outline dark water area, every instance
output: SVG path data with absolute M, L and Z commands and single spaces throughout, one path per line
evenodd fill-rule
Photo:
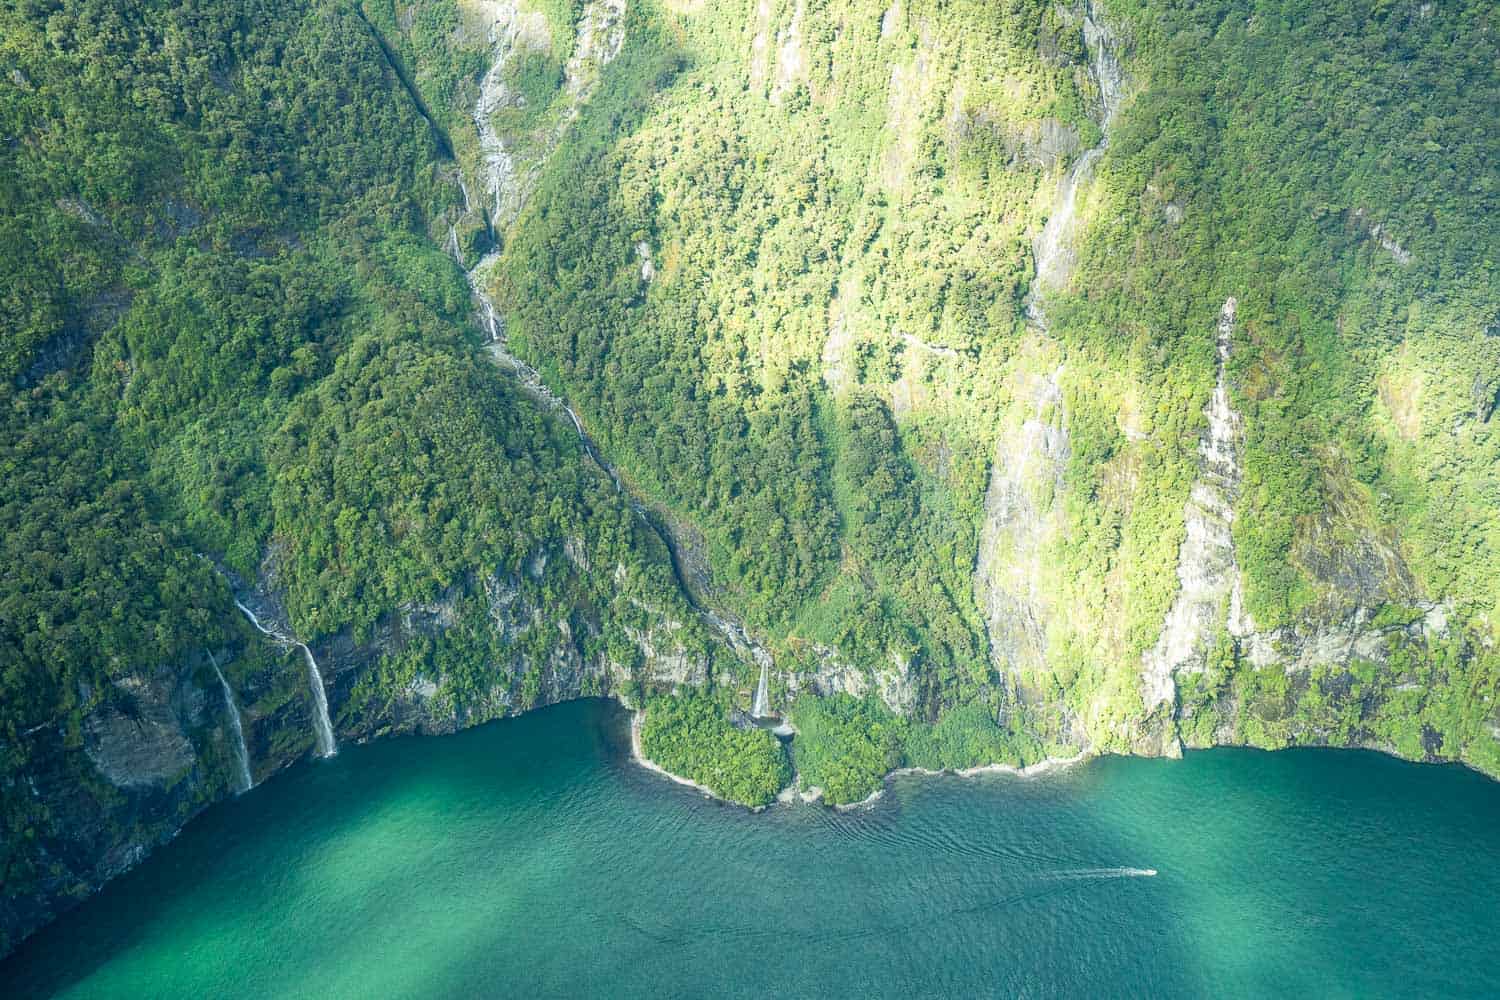
M 846 996 L 1500 996 L 1500 785 L 1458 768 L 1419 766 L 1364 752 L 1213 750 L 1173 761 L 1108 758 L 1040 777 L 897 777 L 874 806 L 848 814 L 799 804 L 750 815 L 635 767 L 628 759 L 628 718 L 610 703 L 585 700 L 446 737 L 383 741 L 297 766 L 244 797 L 215 807 L 137 869 L 26 943 L 0 967 L 0 995 L 93 997 Z

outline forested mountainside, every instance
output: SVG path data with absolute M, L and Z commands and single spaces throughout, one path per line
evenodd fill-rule
M 1217 743 L 1362 745 L 1499 772 L 1500 399 L 1497 13 L 1479 2 L 1042 3 L 1031 0 L 421 0 L 415 3 L 49 0 L 0 11 L 3 474 L 0 529 L 0 949 L 167 838 L 199 809 L 339 740 L 454 728 L 586 693 L 650 701 L 641 739 L 654 759 L 741 802 L 768 802 L 791 772 L 771 734 L 741 727 L 749 707 L 790 716 L 799 779 L 836 802 L 863 798 L 892 766 L 961 767 L 1086 752 L 1168 753 Z

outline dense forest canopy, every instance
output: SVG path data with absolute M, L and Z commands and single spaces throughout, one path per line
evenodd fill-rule
M 619 571 L 609 579 L 549 577 L 536 589 L 553 618 L 632 599 L 680 608 L 664 557 L 650 548 L 608 481 L 580 461 L 575 439 L 526 400 L 482 352 L 464 276 L 428 232 L 440 212 L 463 199 L 439 134 L 409 98 L 368 23 L 349 4 L 69 3 L 12 4 L 0 17 L 4 73 L 0 229 L 5 339 L 0 344 L 0 541 L 6 570 L 0 592 L 0 782 L 7 887 L 48 876 L 35 845 L 65 833 L 66 818 L 25 784 L 64 749 L 68 781 L 115 802 L 77 750 L 91 738 L 84 721 L 107 709 L 132 713 L 133 693 L 163 671 L 207 671 L 214 650 L 236 688 L 272 664 L 285 681 L 252 709 L 266 716 L 305 697 L 300 663 L 264 641 L 235 609 L 226 576 L 254 582 L 272 552 L 291 629 L 309 643 L 333 635 L 369 636 L 377 621 L 487 574 L 512 575 L 539 550 L 583 534 L 597 563 Z M 487 693 L 511 641 L 476 627 L 486 611 L 470 599 L 451 638 L 388 656 L 358 693 L 368 703 L 421 670 L 449 674 L 445 695 L 457 703 Z M 622 611 L 605 622 L 608 637 L 647 614 Z M 272 745 L 308 746 L 308 734 L 276 734 Z M 195 794 L 220 795 L 216 781 Z
M 1160 752 L 1224 742 L 1366 745 L 1498 771 L 1495 628 L 1500 606 L 1500 103 L 1496 11 L 1486 2 L 894 0 L 365 0 L 354 2 L 22 0 L 0 14 L 0 795 L 5 879 L 49 898 L 87 890 L 59 848 L 80 813 L 35 787 L 75 789 L 123 840 L 139 795 L 97 764 L 108 719 L 148 719 L 165 684 L 191 753 L 156 783 L 176 797 L 152 815 L 179 823 L 230 786 L 220 721 L 201 707 L 219 669 L 245 700 L 263 771 L 306 753 L 304 665 L 251 627 L 233 603 L 254 593 L 276 605 L 291 635 L 335 657 L 334 726 L 368 736 L 402 729 L 401 705 L 433 698 L 457 725 L 588 692 L 650 700 L 643 738 L 661 762 L 744 802 L 767 803 L 793 773 L 780 744 L 739 719 L 765 653 L 773 707 L 796 725 L 795 768 L 836 802 L 863 798 L 892 766 L 1021 765 L 1082 750 Z M 570 663 L 608 665 L 582 682 Z

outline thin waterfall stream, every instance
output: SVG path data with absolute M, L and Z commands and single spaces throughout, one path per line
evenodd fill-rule
M 499 258 L 497 231 L 517 216 L 527 196 L 524 174 L 516 169 L 514 154 L 493 128 L 490 117 L 511 99 L 505 89 L 502 69 L 518 37 L 519 25 L 514 5 L 503 5 L 490 33 L 495 59 L 481 80 L 481 91 L 472 116 L 480 137 L 484 190 L 490 197 L 492 212 L 486 219 L 494 247 L 465 272 L 487 340 L 486 349 L 497 364 L 510 370 L 527 393 L 547 408 L 565 415 L 573 426 L 586 457 L 608 476 L 646 527 L 661 539 L 669 554 L 680 589 L 699 616 L 736 651 L 761 667 L 761 685 L 774 661 L 771 652 L 754 640 L 741 624 L 700 604 L 681 571 L 678 543 L 667 526 L 624 482 L 612 465 L 604 459 L 574 409 L 545 383 L 539 371 L 510 351 L 504 321 L 485 286 L 487 276 Z M 562 128 L 574 120 L 593 87 L 580 67 L 591 61 L 601 68 L 618 54 L 623 38 L 624 0 L 588 3 L 578 26 L 578 48 L 593 50 L 591 59 L 582 59 L 577 52 L 569 61 L 564 88 L 570 99 L 561 128 L 550 138 L 549 148 L 560 139 Z M 456 237 L 450 240 L 451 253 L 462 268 L 465 264 Z M 466 211 L 472 211 L 468 185 L 459 172 Z
M 1083 33 L 1090 60 L 1090 73 L 1099 92 L 1100 108 L 1100 138 L 1097 144 L 1082 153 L 1064 175 L 1059 185 L 1053 209 L 1033 245 L 1035 277 L 1026 301 L 1027 318 L 1045 332 L 1048 326 L 1041 302 L 1043 287 L 1059 287 L 1066 283 L 1074 261 L 1073 242 L 1079 187 L 1090 180 L 1099 159 L 1108 147 L 1111 128 L 1124 92 L 1124 75 L 1115 50 L 1116 38 L 1103 23 L 1096 4 L 1091 2 L 1084 17 Z
M 752 704 L 751 714 L 755 719 L 765 718 L 768 714 L 768 665 L 762 662 L 759 679 Z
M 235 739 L 240 782 L 238 792 L 243 793 L 252 789 L 254 785 L 240 714 L 231 688 L 213 654 L 209 651 L 208 656 L 222 689 L 226 709 Z
M 1036 591 L 1048 530 L 1057 530 L 1054 513 L 1035 504 L 1028 482 L 1052 480 L 1062 489 L 1062 473 L 1070 452 L 1067 409 L 1060 382 L 1066 363 L 1059 363 L 1050 371 L 1040 372 L 1025 390 L 1034 409 L 1016 435 L 1002 433 L 997 440 L 985 500 L 986 519 L 975 563 L 975 581 L 985 612 L 985 630 L 992 657 L 1002 665 L 1012 687 L 1017 663 L 1040 655 L 1044 644 L 1046 610 Z M 1028 326 L 1045 341 L 1052 341 L 1043 302 L 1048 292 L 1066 286 L 1073 265 L 1078 192 L 1091 178 L 1109 143 L 1111 129 L 1125 90 L 1124 72 L 1115 51 L 1116 39 L 1102 21 L 1096 2 L 1088 3 L 1081 26 L 1089 59 L 1089 71 L 1098 91 L 1097 121 L 1100 140 L 1076 159 L 1060 179 L 1049 216 L 1033 243 L 1034 277 L 1024 302 Z
M 308 646 L 296 638 L 264 625 L 253 612 L 236 598 L 234 603 L 256 629 L 285 646 L 295 646 L 301 650 L 309 671 L 309 679 L 315 707 L 314 722 L 319 756 L 330 757 L 337 753 L 337 744 L 330 717 L 322 675 L 315 659 Z

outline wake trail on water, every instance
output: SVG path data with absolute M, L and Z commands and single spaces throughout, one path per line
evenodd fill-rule
M 1116 868 L 1101 868 L 1069 870 L 1047 873 L 1045 877 L 1060 880 L 1078 880 L 1153 877 L 1158 874 L 1157 870 L 1148 868 L 1114 867 Z
M 863 816 L 826 810 L 821 825 L 848 843 L 900 849 L 912 848 L 929 855 L 995 861 L 1013 865 L 1023 865 L 1035 858 L 1021 849 L 972 840 L 944 830 L 906 830 L 890 825 L 876 825 Z

